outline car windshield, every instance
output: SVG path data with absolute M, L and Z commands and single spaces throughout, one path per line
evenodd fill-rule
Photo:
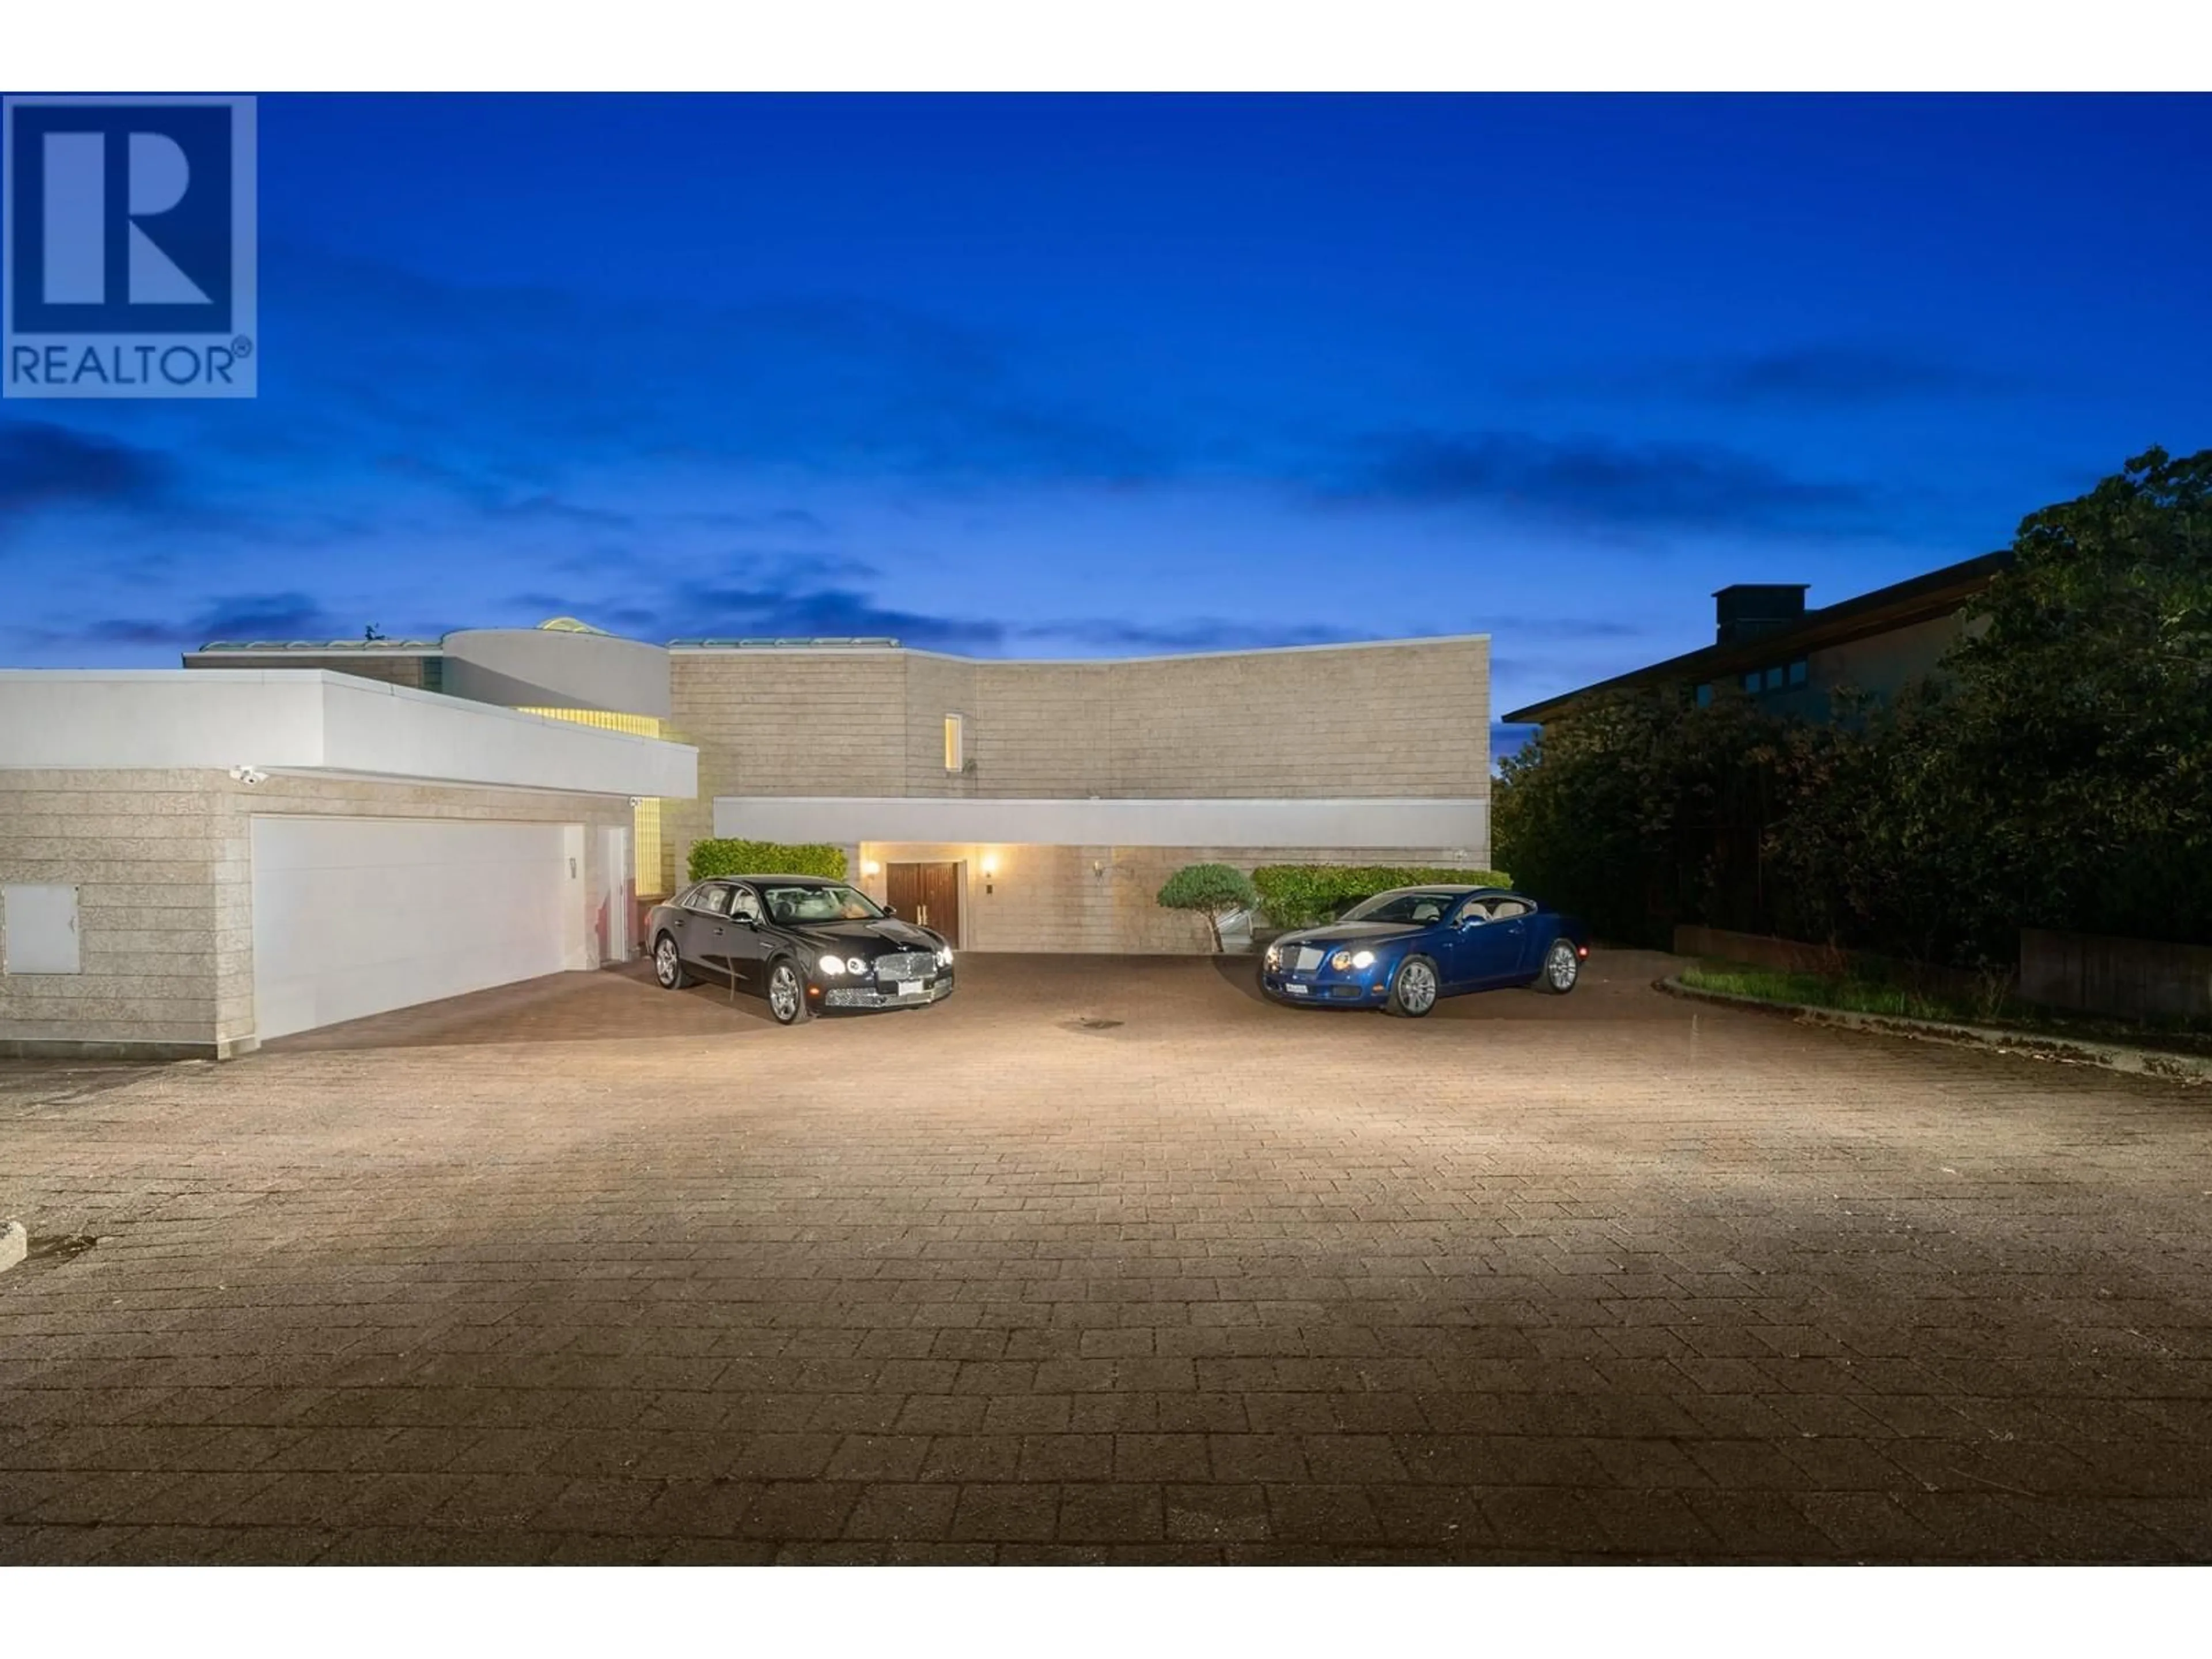
M 882 917 L 885 912 L 865 894 L 844 884 L 796 886 L 763 886 L 763 897 L 772 921 L 778 922 L 810 922 L 868 920 Z
M 1402 924 L 1429 924 L 1441 921 L 1462 896 L 1456 893 L 1429 891 L 1401 891 L 1379 895 L 1364 901 L 1341 915 L 1340 921 L 1371 921 Z

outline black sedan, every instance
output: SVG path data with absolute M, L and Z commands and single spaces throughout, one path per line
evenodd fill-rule
M 793 1025 L 822 1009 L 873 1010 L 925 1006 L 942 1000 L 954 989 L 953 952 L 945 939 L 931 930 L 907 922 L 844 882 L 810 877 L 769 875 L 717 878 L 698 882 L 648 913 L 646 932 L 657 980 L 665 989 L 683 990 L 699 975 L 726 979 L 736 988 L 764 996 L 777 1023 Z
M 1329 925 L 1288 933 L 1267 946 L 1260 975 L 1261 992 L 1272 1000 L 1306 1006 L 1365 1007 L 1415 1018 L 1426 1015 L 1441 998 L 1510 986 L 1529 986 L 1558 995 L 1572 991 L 1589 953 L 1589 933 L 1582 923 L 1525 896 L 1500 889 L 1447 885 L 1392 890 L 1364 900 Z

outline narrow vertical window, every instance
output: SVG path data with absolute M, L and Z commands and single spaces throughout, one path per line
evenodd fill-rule
M 963 767 L 963 717 L 956 714 L 947 714 L 944 721 L 944 764 L 946 771 L 959 772 Z

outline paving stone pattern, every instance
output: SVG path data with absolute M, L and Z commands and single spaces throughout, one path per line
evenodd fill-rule
M 935 1009 L 780 1028 L 711 987 L 666 997 L 631 975 L 570 975 L 324 1032 L 220 1066 L 0 1065 L 0 1212 L 28 1224 L 33 1255 L 0 1279 L 0 1562 L 780 1562 L 2204 1561 L 2212 1553 L 2212 1091 L 1796 1024 L 1667 1000 L 1647 989 L 1666 959 L 1621 954 L 1564 1000 L 1511 991 L 1447 1004 L 1426 1022 L 1267 1006 L 1250 993 L 1248 961 L 969 957 L 959 994 Z

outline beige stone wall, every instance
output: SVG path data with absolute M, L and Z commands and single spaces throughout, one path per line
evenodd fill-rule
M 663 736 L 698 748 L 698 797 L 664 803 L 664 865 L 673 884 L 683 884 L 690 843 L 712 835 L 712 799 L 718 795 L 765 793 L 802 795 L 896 794 L 903 787 L 912 740 L 906 691 L 908 653 L 897 651 L 749 651 L 672 653 L 672 710 Z
M 281 651 L 264 653 L 230 652 L 185 653 L 182 664 L 187 669 L 210 670 L 246 669 L 320 670 L 415 689 L 431 689 L 432 669 L 443 666 L 441 658 L 429 654 L 384 654 L 352 651 L 323 653 Z
M 1025 844 L 864 843 L 858 849 L 857 884 L 880 902 L 887 896 L 886 866 L 896 862 L 955 862 L 963 866 L 962 949 L 981 951 L 1170 954 L 1203 954 L 1212 948 L 1203 917 L 1161 908 L 1155 896 L 1171 872 L 1188 864 L 1216 861 L 1249 871 L 1266 864 L 1347 861 L 1340 850 L 1312 848 L 1252 848 L 1086 847 Z M 1439 848 L 1362 857 L 1362 862 L 1435 866 L 1455 865 L 1451 849 Z M 988 882 L 983 873 L 987 862 L 995 872 Z
M 914 653 L 905 655 L 907 724 L 903 775 L 900 786 L 889 793 L 934 797 L 975 794 L 982 763 L 976 759 L 978 735 L 987 724 L 977 705 L 979 672 L 975 663 Z M 945 719 L 950 714 L 962 716 L 963 757 L 973 765 L 956 773 L 945 769 Z
M 601 866 L 599 828 L 629 825 L 628 801 L 610 798 L 278 775 L 252 788 L 215 771 L 0 771 L 0 883 L 49 883 L 78 887 L 82 972 L 70 975 L 0 975 L 0 1053 L 9 1045 L 81 1042 L 152 1051 L 240 1052 L 253 1046 L 251 818 L 260 813 L 550 822 L 586 825 L 587 902 L 596 908 L 611 890 L 610 872 Z
M 87 1040 L 212 1048 L 216 1032 L 219 966 L 222 953 L 251 939 L 218 927 L 213 888 L 231 848 L 216 817 L 216 799 L 205 772 L 160 771 L 91 773 L 0 770 L 0 883 L 52 884 L 77 887 L 82 971 L 75 975 L 0 975 L 0 1054 L 12 1044 Z
M 1002 662 L 954 659 L 898 649 L 678 651 L 672 655 L 675 704 L 669 736 L 700 748 L 700 799 L 667 805 L 671 873 L 680 884 L 691 842 L 709 835 L 716 795 L 973 796 L 989 798 L 1489 798 L 1489 641 L 1477 639 L 1094 662 Z M 961 713 L 970 771 L 951 775 L 943 767 L 943 719 Z

